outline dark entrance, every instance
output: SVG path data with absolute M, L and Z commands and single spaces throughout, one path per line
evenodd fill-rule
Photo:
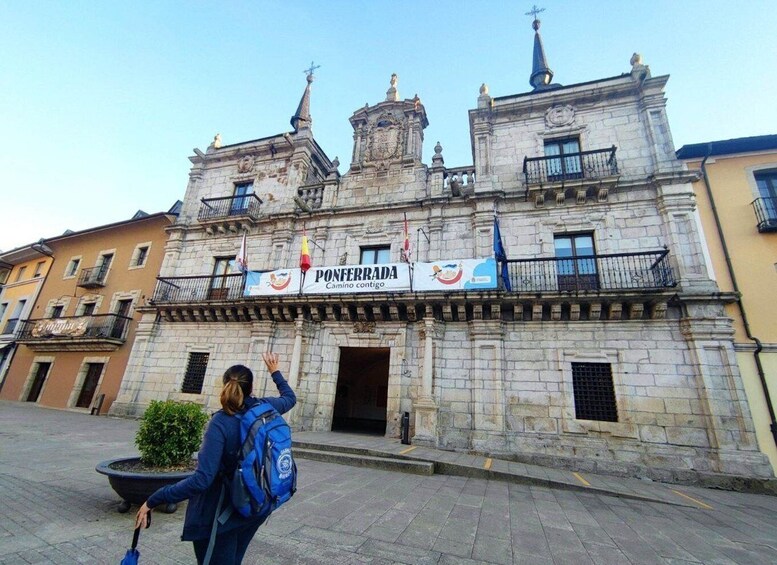
M 89 408 L 98 385 L 100 376 L 102 373 L 104 364 L 100 363 L 89 363 L 88 366 L 87 373 L 84 379 L 83 385 L 76 404 L 76 407 Z
M 340 352 L 340 362 L 332 425 L 332 431 L 342 431 L 368 433 L 384 435 L 386 430 L 389 360 L 390 348 L 363 348 L 341 347 Z
M 39 396 L 46 378 L 51 365 L 51 363 L 44 362 L 42 363 L 38 363 L 36 369 L 35 376 L 26 400 L 29 402 L 37 402 Z

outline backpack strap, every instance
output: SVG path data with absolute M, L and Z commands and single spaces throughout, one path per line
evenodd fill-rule
M 215 543 L 216 533 L 220 517 L 219 512 L 222 505 L 226 490 L 225 483 L 222 481 L 218 504 L 217 505 L 213 523 L 211 530 L 207 551 L 202 565 L 209 565 L 212 555 Z

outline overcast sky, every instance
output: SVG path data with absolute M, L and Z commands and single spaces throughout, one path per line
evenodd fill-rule
M 218 131 L 226 145 L 290 131 L 289 122 L 305 86 L 304 69 L 313 61 L 322 66 L 316 72 L 311 105 L 315 138 L 331 158 L 340 156 L 340 173 L 346 173 L 352 151 L 352 129 L 347 119 L 356 109 L 383 101 L 391 73 L 398 73 L 401 98 L 421 97 L 431 122 L 425 132 L 424 161 L 429 164 L 435 143 L 440 140 L 447 167 L 472 164 L 467 110 L 476 107 L 479 86 L 485 81 L 493 97 L 528 92 L 533 39 L 529 2 L 415 0 L 329 1 L 75 1 L 0 0 L 0 250 L 7 250 L 48 237 L 130 218 L 139 209 L 152 213 L 166 210 L 184 195 L 193 147 L 205 149 Z M 637 50 L 654 75 L 668 74 L 668 113 L 676 147 L 697 142 L 776 133 L 777 2 L 770 1 L 725 2 L 720 0 L 582 1 L 544 0 L 541 32 L 555 82 L 567 85 L 629 72 L 629 58 Z

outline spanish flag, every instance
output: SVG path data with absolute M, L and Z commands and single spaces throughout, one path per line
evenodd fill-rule
M 310 256 L 307 236 L 305 231 L 303 230 L 302 244 L 301 248 L 300 265 L 300 269 L 302 273 L 306 273 L 310 269 L 311 265 L 311 260 Z
M 402 248 L 400 253 L 402 262 L 410 263 L 411 259 L 409 232 L 408 224 L 406 214 L 404 216 L 404 239 Z

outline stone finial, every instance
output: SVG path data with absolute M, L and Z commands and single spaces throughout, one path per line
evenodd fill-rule
M 492 99 L 489 94 L 489 86 L 483 82 L 479 90 L 478 104 L 478 108 L 487 108 L 491 107 Z
M 442 146 L 438 140 L 434 148 L 434 154 L 432 158 L 432 163 L 433 167 L 443 166 L 444 160 L 442 154 Z
M 633 79 L 641 81 L 647 78 L 651 78 L 651 74 L 649 66 L 643 64 L 642 55 L 635 52 L 630 59 L 630 64 L 632 65 L 631 74 Z
M 214 137 L 213 141 L 211 143 L 208 147 L 208 150 L 217 149 L 221 148 L 222 146 L 222 142 L 220 133 L 217 133 Z
M 336 156 L 332 162 L 332 167 L 334 171 L 337 171 L 338 167 L 339 169 L 340 162 L 338 157 Z
M 390 87 L 387 91 L 386 101 L 399 101 L 399 94 L 396 87 L 397 86 L 398 78 L 396 73 L 392 73 L 390 81 Z

